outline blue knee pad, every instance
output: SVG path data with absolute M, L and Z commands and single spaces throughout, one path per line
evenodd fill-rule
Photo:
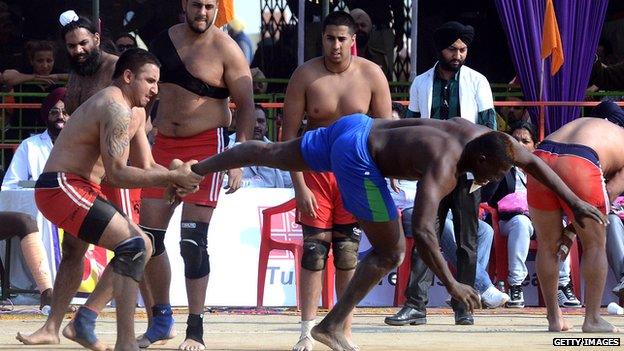
M 73 320 L 76 337 L 86 341 L 90 344 L 95 344 L 98 340 L 95 334 L 95 325 L 98 314 L 92 310 L 88 308 L 84 307 L 80 307 L 76 313 Z
M 129 277 L 139 283 L 142 279 L 147 257 L 147 254 L 144 239 L 140 236 L 135 236 L 124 241 L 117 245 L 114 250 L 115 256 L 110 262 L 115 272 L 121 275 Z
M 153 317 L 152 322 L 150 326 L 144 334 L 151 343 L 153 343 L 159 340 L 168 339 L 172 328 L 174 324 L 174 320 L 172 316 L 172 312 L 171 305 L 167 304 L 157 304 L 152 307 Z
M 208 223 L 203 222 L 183 221 L 181 224 L 181 231 L 180 252 L 185 264 L 185 277 L 189 279 L 198 279 L 207 276 L 210 271 L 209 256 L 207 250 L 207 243 Z

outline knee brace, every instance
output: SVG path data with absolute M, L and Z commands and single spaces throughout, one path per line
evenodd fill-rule
M 114 250 L 115 256 L 110 262 L 115 272 L 121 275 L 129 277 L 138 282 L 140 282 L 142 278 L 147 257 L 146 247 L 142 237 L 136 236 L 126 240 L 117 245 Z
M 334 231 L 338 232 L 345 235 L 345 237 L 336 237 L 332 238 L 332 249 L 334 257 L 334 264 L 337 270 L 351 270 L 356 267 L 358 260 L 358 255 L 359 245 L 361 238 L 361 230 L 357 224 L 350 224 L 348 225 L 338 225 L 334 227 Z
M 156 257 L 163 254 L 165 251 L 165 246 L 164 241 L 166 230 L 147 227 L 139 224 L 140 229 L 144 231 L 144 232 L 150 239 L 152 243 L 153 251 L 152 257 Z
M 206 276 L 210 273 L 209 257 L 207 249 L 207 243 L 208 223 L 203 222 L 183 221 L 181 224 L 181 231 L 180 252 L 185 264 L 185 277 L 191 279 L 198 279 Z
M 328 255 L 330 244 L 321 240 L 316 239 L 308 237 L 304 237 L 303 246 L 303 251 L 301 263 L 302 268 L 312 271 L 320 271 L 325 268 L 326 262 Z

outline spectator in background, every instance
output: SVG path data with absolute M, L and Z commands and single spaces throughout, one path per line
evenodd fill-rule
M 228 23 L 228 33 L 233 40 L 238 44 L 246 58 L 249 64 L 251 63 L 253 56 L 253 45 L 248 35 L 244 33 L 244 23 L 240 20 L 235 18 Z
M 448 119 L 457 116 L 496 130 L 496 121 L 491 90 L 487 79 L 479 73 L 463 65 L 467 55 L 468 48 L 474 37 L 474 29 L 457 22 L 447 22 L 434 31 L 434 40 L 439 53 L 439 61 L 428 71 L 416 77 L 411 85 L 408 115 L 425 118 Z M 458 180 L 455 189 L 440 204 L 438 214 L 440 223 L 445 220 L 449 209 L 452 210 L 457 247 L 457 281 L 475 287 L 477 256 L 478 205 L 480 201 L 480 190 L 470 191 L 474 181 L 471 174 L 463 174 Z M 412 271 L 409 284 L 416 288 L 405 291 L 408 303 L 398 312 L 389 318 L 394 321 L 394 325 L 401 325 L 413 319 L 425 321 L 428 288 L 432 283 L 433 275 L 418 254 L 412 254 Z M 461 325 L 473 325 L 475 320 L 469 310 L 459 302 L 452 300 L 451 304 L 455 312 L 455 323 Z
M 19 15 L 11 11 L 9 7 L 4 1 L 0 1 L 0 71 L 12 68 L 20 67 L 23 61 L 22 51 L 23 49 L 23 42 L 21 28 L 21 19 Z
M 266 79 L 265 75 L 264 74 L 259 68 L 255 67 L 251 68 L 251 72 L 253 83 L 253 92 L 255 95 L 258 94 L 265 94 L 267 90 L 267 84 L 268 83 L 257 81 L 262 79 Z
M 25 47 L 28 60 L 29 66 L 25 67 L 21 72 L 15 69 L 9 69 L 3 72 L 3 77 L 5 84 L 12 86 L 14 91 L 26 93 L 49 93 L 60 86 L 56 82 L 68 80 L 68 74 L 54 73 L 55 59 L 55 48 L 53 43 L 49 41 L 31 41 L 26 43 Z M 11 131 L 6 137 L 20 140 L 38 132 L 46 125 L 47 115 L 40 119 L 40 111 L 35 109 L 22 109 L 12 118 L 11 125 L 16 126 L 20 126 L 25 129 Z M 15 99 L 21 103 L 41 103 L 43 97 L 23 97 Z M 32 84 L 21 84 L 26 82 L 32 82 Z
M 138 47 L 137 42 L 134 36 L 126 32 L 125 32 L 118 35 L 117 35 L 114 41 L 116 47 L 119 54 L 123 53 L 125 50 Z
M 368 14 L 361 9 L 352 9 L 350 12 L 356 24 L 356 38 L 357 52 L 358 56 L 363 57 L 373 62 L 379 66 L 385 74 L 387 79 L 391 81 L 392 77 L 388 73 L 392 71 L 392 66 L 389 66 L 385 56 L 385 53 L 377 48 L 369 46 L 370 33 L 372 29 L 372 23 Z
M 600 90 L 624 90 L 624 62 L 609 66 L 605 65 L 596 58 L 596 60 L 592 67 L 589 86 L 594 85 Z
M 526 305 L 523 296 L 522 284 L 528 275 L 526 262 L 529 251 L 530 240 L 534 237 L 534 228 L 528 212 L 526 181 L 527 177 L 523 170 L 514 166 L 499 183 L 493 195 L 488 201 L 490 205 L 498 210 L 499 218 L 500 234 L 508 237 L 508 281 L 510 300 L 506 306 L 512 308 L 522 308 Z M 558 302 L 561 307 L 581 307 L 581 303 L 574 294 L 572 283 L 570 279 L 570 261 L 569 257 L 563 262 L 559 262 L 559 275 Z M 516 121 L 511 127 L 509 133 L 530 152 L 534 152 L 537 142 L 537 136 L 532 125 L 524 121 Z
M 292 188 L 293 184 L 289 173 L 275 168 L 254 165 L 254 166 L 243 167 L 243 175 L 241 187 L 262 188 Z M 267 143 L 272 142 L 266 137 L 267 127 L 266 110 L 256 103 L 254 113 L 255 121 L 255 125 L 253 133 L 253 140 L 263 141 Z M 236 133 L 229 135 L 229 145 L 234 145 L 236 138 Z M 223 185 L 227 185 L 227 177 L 224 177 Z
M 396 102 L 392 102 L 392 119 L 401 119 L 406 118 L 407 110 L 406 106 L 400 103 Z
M 40 112 L 42 120 L 46 121 L 47 128 L 45 132 L 30 137 L 24 140 L 18 147 L 7 169 L 2 184 L 2 190 L 15 189 L 20 187 L 19 182 L 29 180 L 36 181 L 42 172 L 51 150 L 54 142 L 58 136 L 69 116 L 66 111 L 64 102 L 65 92 L 65 88 L 57 88 L 44 99 Z
M 345 1 L 350 9 L 359 8 L 369 15 L 372 23 L 372 29 L 369 34 L 368 46 L 372 50 L 382 53 L 385 57 L 385 68 L 384 72 L 388 80 L 392 80 L 395 53 L 394 48 L 398 52 L 402 50 L 404 45 L 405 27 L 405 4 L 403 0 L 391 0 L 387 1 L 369 0 L 349 0 Z

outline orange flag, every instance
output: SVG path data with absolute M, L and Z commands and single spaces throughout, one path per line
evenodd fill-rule
M 542 43 L 541 48 L 541 58 L 544 59 L 549 56 L 551 56 L 551 76 L 556 74 L 564 62 L 564 56 L 561 38 L 555 13 L 553 2 L 553 0 L 546 0 L 546 4 L 544 18 Z
M 234 0 L 218 0 L 218 11 L 217 16 L 215 22 L 215 27 L 221 27 L 226 24 L 230 22 L 234 17 Z

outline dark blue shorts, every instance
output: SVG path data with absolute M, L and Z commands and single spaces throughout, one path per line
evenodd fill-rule
M 368 150 L 368 138 L 373 123 L 373 119 L 363 114 L 352 114 L 341 118 L 330 126 L 307 132 L 303 136 L 301 144 L 301 150 L 304 160 L 311 169 L 318 172 L 332 171 L 335 175 L 345 208 L 359 219 L 376 222 L 384 222 L 396 219 L 399 215 L 392 199 L 384 177 L 375 164 Z

